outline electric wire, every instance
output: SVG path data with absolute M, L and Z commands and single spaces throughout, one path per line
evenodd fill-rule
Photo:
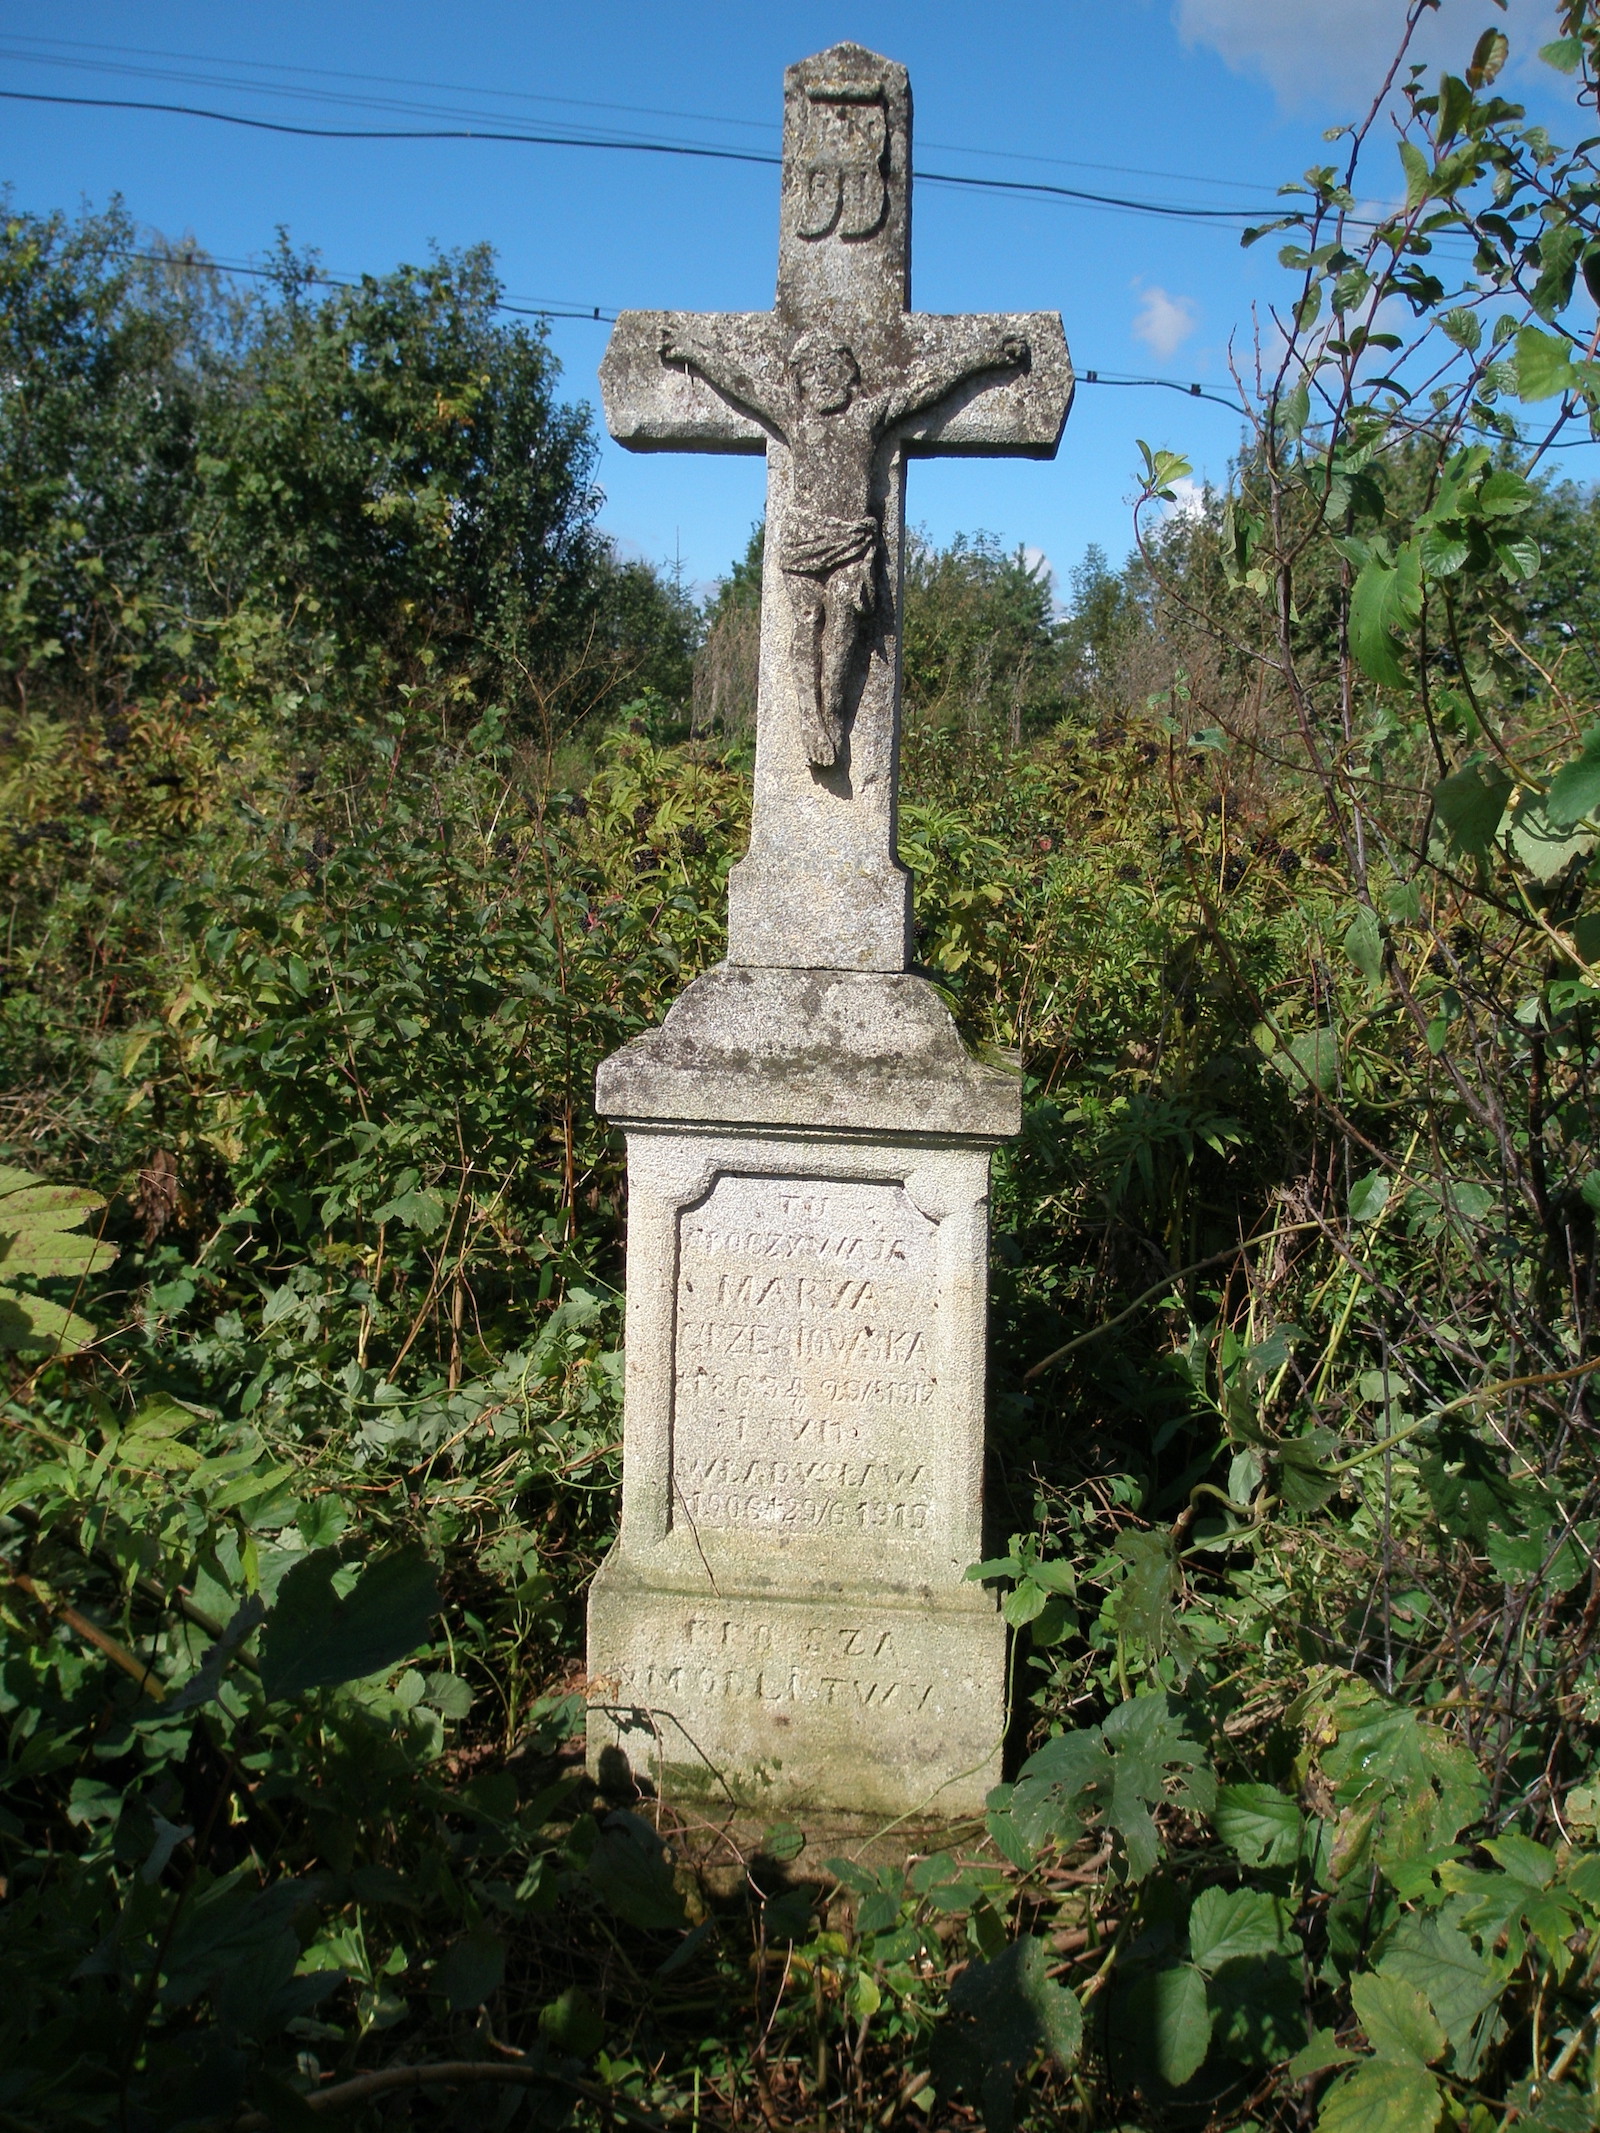
M 352 96 L 349 92 L 309 90 L 269 79 L 253 82 L 92 60 L 59 57 L 60 53 L 98 53 L 143 59 L 175 59 L 187 67 L 241 68 L 262 76 L 293 75 L 317 81 L 358 83 L 498 99 L 505 102 L 684 120 L 773 136 L 780 130 L 773 122 L 530 92 L 305 66 L 301 64 L 179 53 L 166 50 L 14 35 L 0 44 L 0 56 L 29 64 L 194 83 L 221 88 L 237 86 L 252 94 L 275 94 L 383 108 L 405 108 L 427 112 L 431 107 L 403 104 L 397 99 Z M 1180 172 L 980 147 L 965 143 L 925 139 L 923 146 L 940 151 L 1059 168 L 1088 170 L 1277 196 L 1276 186 L 1208 173 Z M 434 111 L 433 115 L 474 116 L 479 114 Z
M 0 99 L 79 108 L 127 110 L 197 118 L 251 130 L 304 138 L 386 141 L 473 141 L 538 146 L 577 147 L 670 156 L 779 168 L 782 158 L 775 153 L 710 145 L 632 138 L 489 128 L 347 128 L 316 126 L 155 100 L 90 97 L 0 88 Z M 1262 208 L 1226 208 L 1152 202 L 1039 180 L 987 178 L 918 168 L 912 175 L 920 182 L 964 190 L 1068 201 L 1079 205 L 1193 224 L 1227 226 L 1259 219 Z

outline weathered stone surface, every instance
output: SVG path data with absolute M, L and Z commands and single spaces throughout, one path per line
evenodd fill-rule
M 726 1802 L 753 1812 L 844 1809 L 865 1816 L 974 1815 L 1000 1776 L 1005 1636 L 999 1617 L 981 1595 L 927 1595 L 914 1604 L 890 1604 L 875 1590 L 796 1596 L 684 1593 L 630 1578 L 625 1561 L 613 1560 L 596 1586 L 590 1612 L 591 1638 L 604 1666 L 591 1662 L 590 1762 L 602 1777 L 616 1755 L 671 1796 Z
M 617 1760 L 656 1785 L 758 1812 L 773 1807 L 902 1816 L 973 1813 L 1000 1772 L 1005 1634 L 994 1600 L 963 1577 L 982 1551 L 989 1152 L 1021 1123 L 1016 1064 L 971 1056 L 937 988 L 910 971 L 911 882 L 895 850 L 904 460 L 917 452 L 1054 453 L 1072 394 L 1071 366 L 1055 314 L 931 318 L 909 312 L 910 97 L 904 69 L 845 44 L 788 70 L 777 308 L 767 315 L 623 314 L 601 371 L 612 434 L 637 449 L 765 450 L 768 486 L 754 810 L 750 851 L 731 873 L 729 960 L 691 985 L 662 1024 L 602 1064 L 596 1100 L 627 1131 L 629 1195 L 623 1502 L 619 1538 L 591 1588 L 590 1766 L 604 1778 Z
M 750 851 L 730 877 L 730 962 L 838 970 L 903 971 L 910 956 L 910 882 L 896 855 L 895 788 L 899 740 L 899 623 L 906 455 L 960 453 L 1054 455 L 1071 400 L 1074 377 L 1056 313 L 940 316 L 909 312 L 911 105 L 905 70 L 853 45 L 840 45 L 787 71 L 777 306 L 770 314 L 623 313 L 600 372 L 608 427 L 631 448 L 766 451 L 768 470 L 756 775 Z
M 1005 1139 L 1020 1128 L 1020 1079 L 1014 1060 L 980 1061 L 967 1049 L 937 988 L 912 973 L 880 974 L 759 968 L 728 963 L 698 978 L 674 1004 L 663 1025 L 611 1056 L 599 1069 L 596 1100 L 603 1115 L 623 1120 L 698 1121 L 892 1133 L 903 1131 Z
M 947 1785 L 951 1812 L 991 1782 L 1000 1733 L 1003 1634 L 992 1599 L 962 1581 L 981 1548 L 988 1143 L 923 1134 L 892 1143 L 873 1137 L 636 1128 L 630 1132 L 624 1499 L 619 1546 L 595 1580 L 588 1665 L 598 1708 L 590 1748 L 637 1751 L 656 1778 L 749 1803 L 751 1773 L 760 1765 L 759 1798 L 847 1806 L 875 1707 L 928 1721 L 868 1757 L 875 1783 L 908 1807 L 906 1771 L 917 1772 L 915 1799 Z M 746 1670 L 719 1687 L 703 1680 L 706 1631 L 685 1629 L 718 1613 L 720 1648 Z M 850 1637 L 870 1622 L 879 1672 L 838 1673 L 833 1660 L 860 1656 Z M 785 1684 L 780 1699 L 750 1667 L 764 1648 Z M 763 1745 L 755 1739 L 779 1702 L 787 1707 Z

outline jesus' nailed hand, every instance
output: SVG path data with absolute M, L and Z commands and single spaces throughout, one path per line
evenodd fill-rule
M 793 485 L 778 558 L 790 595 L 793 618 L 792 651 L 805 754 L 813 766 L 833 766 L 842 746 L 846 694 L 852 661 L 874 608 L 882 530 L 872 502 L 874 461 L 880 446 L 895 428 L 929 411 L 969 380 L 989 372 L 1016 372 L 1029 367 L 1029 344 L 1024 337 L 1009 333 L 944 365 L 904 371 L 881 390 L 868 389 L 853 349 L 833 332 L 810 330 L 796 338 L 782 364 L 761 378 L 697 338 L 669 325 L 661 333 L 658 352 L 664 364 L 689 371 L 776 433 L 791 451 Z

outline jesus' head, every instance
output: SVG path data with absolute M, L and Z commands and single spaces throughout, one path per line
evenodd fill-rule
M 820 414 L 834 414 L 848 407 L 860 380 L 859 366 L 850 347 L 822 330 L 804 333 L 795 344 L 791 356 L 792 370 L 802 398 Z

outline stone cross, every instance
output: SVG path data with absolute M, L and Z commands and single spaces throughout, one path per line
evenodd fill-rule
M 911 100 L 905 68 L 844 43 L 787 70 L 777 300 L 772 312 L 720 314 L 625 312 L 618 320 L 600 374 L 610 433 L 629 449 L 767 453 L 768 475 L 756 772 L 750 851 L 730 877 L 729 962 L 744 965 L 896 972 L 909 966 L 911 882 L 896 853 L 896 803 L 905 457 L 940 454 L 1054 456 L 1070 404 L 1074 381 L 1058 314 L 933 316 L 909 310 Z
M 628 1138 L 628 1219 L 623 1492 L 619 1533 L 589 1592 L 589 1765 L 603 1785 L 719 1800 L 729 1811 L 974 1815 L 1001 1771 L 1007 1636 L 994 1596 L 965 1576 L 983 1553 L 989 1154 L 1021 1124 L 1017 1063 L 970 1053 L 939 990 L 908 966 L 910 885 L 895 848 L 904 459 L 912 452 L 1054 453 L 1073 387 L 1060 321 L 1052 314 L 929 318 L 908 311 L 910 100 L 904 69 L 844 44 L 788 70 L 778 305 L 764 315 L 623 314 L 601 371 L 612 433 L 637 448 L 767 451 L 768 480 L 755 802 L 750 851 L 731 875 L 729 957 L 686 987 L 663 1021 L 600 1064 L 596 1105 Z

